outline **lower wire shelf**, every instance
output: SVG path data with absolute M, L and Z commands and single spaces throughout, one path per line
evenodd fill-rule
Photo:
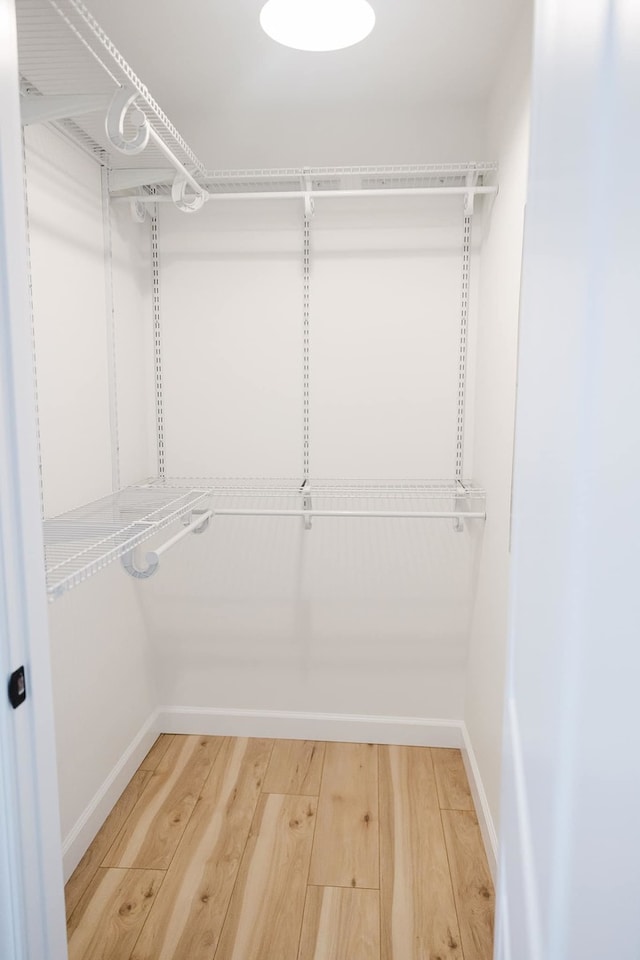
M 191 516 L 194 509 L 201 506 L 208 498 L 208 490 L 186 489 L 163 489 L 146 486 L 133 486 L 44 522 L 44 543 L 47 592 L 51 601 L 90 577 L 107 565 L 129 553 L 152 536 L 175 522 Z
M 149 488 L 170 490 L 193 486 L 209 491 L 214 515 L 247 516 L 374 517 L 404 518 L 485 519 L 485 491 L 470 480 L 374 480 L 227 478 L 199 478 L 165 478 L 148 480 Z
M 48 597 L 53 600 L 90 577 L 115 560 L 131 556 L 137 547 L 160 531 L 179 521 L 183 522 L 186 534 L 191 529 L 200 532 L 203 512 L 210 516 L 285 516 L 302 518 L 308 530 L 313 518 L 332 517 L 422 519 L 450 519 L 460 531 L 465 520 L 485 520 L 485 491 L 470 480 L 315 480 L 295 478 L 151 478 L 146 481 L 44 522 L 45 563 Z M 183 536 L 177 535 L 154 555 L 157 567 L 157 556 Z

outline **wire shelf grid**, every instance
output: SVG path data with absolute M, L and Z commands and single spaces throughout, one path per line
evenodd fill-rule
M 45 569 L 49 599 L 53 600 L 90 577 L 168 526 L 191 515 L 194 509 L 203 507 L 208 499 L 207 490 L 173 488 L 165 490 L 147 487 L 127 487 L 119 492 L 44 522 Z
M 180 489 L 190 485 L 208 491 L 214 513 L 229 510 L 265 511 L 274 510 L 308 510 L 314 514 L 326 512 L 365 515 L 385 514 L 390 516 L 419 515 L 425 513 L 470 513 L 484 516 L 485 502 L 485 490 L 468 480 L 366 480 L 279 478 L 166 478 L 147 481 L 150 489 Z
M 45 565 L 48 597 L 52 601 L 89 578 L 114 561 L 125 556 L 154 535 L 178 521 L 189 524 L 197 514 L 210 509 L 214 515 L 265 516 L 273 515 L 379 517 L 455 517 L 484 518 L 485 491 L 467 480 L 400 481 L 281 478 L 151 478 L 146 481 L 44 522 Z
M 207 172 L 203 182 L 211 196 L 230 194 L 275 193 L 300 193 L 309 189 L 318 194 L 328 191 L 356 190 L 360 192 L 405 189 L 465 188 L 469 172 L 477 175 L 477 185 L 482 186 L 486 177 L 497 171 L 497 163 L 470 163 L 460 164 L 428 165 L 369 166 L 320 168 L 285 168 Z M 164 192 L 169 192 L 169 187 L 163 187 Z
M 297 168 L 242 170 L 209 172 L 200 180 L 211 196 L 266 194 L 287 194 L 298 195 L 310 189 L 316 195 L 328 192 L 357 191 L 364 194 L 369 191 L 451 188 L 465 189 L 468 173 L 477 173 L 477 186 L 483 186 L 486 177 L 497 171 L 497 164 L 488 162 L 444 165 L 422 165 L 386 167 Z M 112 194 L 122 196 L 139 196 L 139 187 L 112 188 Z M 159 195 L 170 196 L 171 183 L 158 183 L 156 189 Z

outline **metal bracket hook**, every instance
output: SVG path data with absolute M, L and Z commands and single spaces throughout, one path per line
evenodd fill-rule
M 315 211 L 315 203 L 311 194 L 312 192 L 312 180 L 310 175 L 306 170 L 304 173 L 304 212 L 305 220 L 309 221 L 313 219 Z
M 159 566 L 159 558 L 151 552 L 146 554 L 146 567 L 139 566 L 135 558 L 136 551 L 132 550 L 122 556 L 122 564 L 129 575 L 137 579 L 145 579 L 149 578 L 155 574 Z
M 315 203 L 313 197 L 309 193 L 305 193 L 304 198 L 304 210 L 305 220 L 309 221 L 309 220 L 313 219 L 315 212 Z
M 130 201 L 130 211 L 133 222 L 142 223 L 145 221 L 147 215 L 147 211 L 145 203 L 135 198 Z
M 150 131 L 148 120 L 142 111 L 135 103 L 137 92 L 128 87 L 122 87 L 117 90 L 112 99 L 107 112 L 105 123 L 106 134 L 109 141 L 115 149 L 126 155 L 135 155 L 141 153 L 146 147 L 149 141 Z M 136 129 L 134 136 L 130 138 L 125 137 L 124 126 L 127 114 Z
M 188 192 L 189 182 L 184 174 L 178 173 L 174 179 L 171 193 L 172 199 L 178 208 L 183 212 L 195 212 L 199 210 L 205 202 L 206 197 L 205 193 Z
M 477 185 L 478 175 L 477 171 L 473 170 L 468 172 L 466 176 L 466 187 L 468 188 L 468 192 L 464 196 L 464 213 L 465 217 L 472 217 L 474 213 L 474 207 L 475 193 L 473 188 Z

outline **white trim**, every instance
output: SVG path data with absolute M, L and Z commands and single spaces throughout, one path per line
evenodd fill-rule
M 468 730 L 463 721 L 461 725 L 462 747 L 462 756 L 476 811 L 491 874 L 495 885 L 497 878 L 498 846 L 498 839 L 490 808 Z
M 106 819 L 158 736 L 157 729 L 157 713 L 153 712 L 125 751 L 63 841 L 63 863 L 64 879 L 66 883 Z
M 0 307 L 0 847 L 0 954 L 7 960 L 67 960 L 67 949 L 61 859 L 53 700 L 44 572 L 34 373 L 29 305 L 23 161 L 19 104 L 15 3 L 10 0 L 0 0 Z M 27 700 L 15 710 L 11 709 L 6 693 L 8 676 L 21 665 L 25 667 Z
M 289 711 L 161 706 L 158 711 L 157 729 L 165 733 L 235 736 L 294 739 L 310 739 L 349 742 L 364 742 L 463 748 L 462 724 L 457 720 L 375 716 Z

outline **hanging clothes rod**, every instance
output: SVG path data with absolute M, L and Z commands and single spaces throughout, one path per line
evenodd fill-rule
M 134 551 L 127 552 L 122 558 L 123 566 L 130 575 L 138 579 L 146 579 L 154 575 L 159 566 L 161 556 L 191 533 L 203 533 L 213 515 L 213 510 L 208 510 L 203 513 L 199 513 L 196 518 L 181 531 L 166 541 L 154 551 L 146 552 L 146 567 L 138 567 L 134 557 Z
M 206 193 L 205 200 L 259 200 L 319 198 L 403 196 L 455 196 L 496 195 L 498 186 L 450 187 L 381 188 L 369 189 L 320 190 L 272 191 L 225 193 Z M 130 203 L 132 199 L 142 203 L 173 202 L 171 196 L 160 196 L 140 195 L 133 197 L 113 197 L 114 202 Z
M 215 516 L 280 517 L 300 517 L 304 518 L 323 517 L 368 518 L 444 519 L 465 520 L 470 519 L 486 520 L 486 512 L 441 511 L 350 510 L 284 509 L 214 509 L 210 512 Z
M 149 137 L 179 173 L 193 189 L 198 194 L 204 194 L 206 198 L 208 195 L 206 189 L 201 186 L 176 156 L 150 124 L 149 125 Z

